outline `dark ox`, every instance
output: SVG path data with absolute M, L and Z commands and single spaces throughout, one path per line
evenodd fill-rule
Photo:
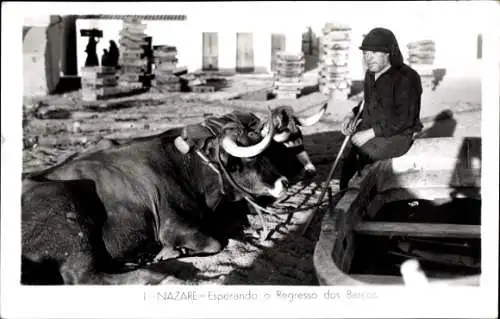
M 127 283 L 149 283 L 159 281 L 158 274 L 145 269 L 116 274 L 117 264 L 134 263 L 143 258 L 158 261 L 189 255 L 202 255 L 218 253 L 222 248 L 221 242 L 212 236 L 204 226 L 213 216 L 219 204 L 226 201 L 239 201 L 245 196 L 265 196 L 280 197 L 287 192 L 287 180 L 276 171 L 267 158 L 260 155 L 273 140 L 274 126 L 269 126 L 264 137 L 242 124 L 235 115 L 204 122 L 205 126 L 188 126 L 182 130 L 183 139 L 179 139 L 179 129 L 170 130 L 158 135 L 88 153 L 41 172 L 28 175 L 23 184 L 22 214 L 23 218 L 23 270 L 38 265 L 53 265 L 65 284 L 100 283 L 104 284 Z
M 21 280 L 22 284 L 39 285 L 72 284 L 84 283 L 91 284 L 118 284 L 133 283 L 137 284 L 156 283 L 163 279 L 164 275 L 141 269 L 130 271 L 120 274 L 120 265 L 113 260 L 106 247 L 103 237 L 103 228 L 106 222 L 106 211 L 96 191 L 95 183 L 91 180 L 80 179 L 76 180 L 38 182 L 27 179 L 23 181 L 22 208 L 22 261 Z
M 314 125 L 322 118 L 326 111 L 328 105 L 326 102 L 319 111 L 309 117 L 300 117 L 295 114 L 291 106 L 279 106 L 273 110 L 273 122 L 276 132 L 273 137 L 273 141 L 269 147 L 264 151 L 263 156 L 267 157 L 280 173 L 285 176 L 293 183 L 300 181 L 307 181 L 314 177 L 317 173 L 316 168 L 311 161 L 303 143 L 303 135 L 300 128 Z M 261 132 L 262 136 L 266 135 L 269 129 L 269 125 L 268 121 L 261 121 L 252 113 L 235 112 L 241 120 L 254 129 Z
M 279 144 L 282 147 L 272 147 L 265 150 L 273 154 L 267 155 L 271 160 L 280 170 L 280 172 L 286 176 L 289 176 L 293 183 L 296 179 L 294 174 L 297 168 L 301 170 L 298 177 L 307 180 L 317 175 L 316 167 L 311 161 L 303 143 L 303 135 L 300 128 L 314 125 L 323 117 L 329 104 L 325 103 L 319 111 L 308 117 L 300 117 L 296 115 L 291 107 L 285 106 L 279 107 L 274 111 L 279 115 L 273 119 L 277 128 L 276 134 L 274 134 L 273 141 Z M 287 165 L 279 164 L 281 161 L 280 155 L 291 153 L 295 155 L 297 162 L 291 161 L 286 161 Z M 264 130 L 263 134 L 267 133 Z M 287 151 L 283 150 L 284 147 Z

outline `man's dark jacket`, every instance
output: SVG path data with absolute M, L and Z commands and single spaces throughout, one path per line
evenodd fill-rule
M 420 120 L 420 108 L 422 89 L 420 77 L 418 73 L 410 67 L 403 63 L 403 58 L 396 39 L 393 36 L 390 40 L 388 48 L 391 67 L 375 81 L 373 72 L 366 71 L 364 83 L 364 94 L 365 104 L 361 116 L 363 120 L 359 128 L 360 130 L 373 128 L 377 137 L 387 137 L 395 135 L 406 135 L 421 131 L 423 126 Z M 360 105 L 353 108 L 353 113 L 357 114 Z

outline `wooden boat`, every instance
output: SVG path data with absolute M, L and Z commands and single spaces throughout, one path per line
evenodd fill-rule
M 480 226 L 481 208 L 481 138 L 468 137 L 460 138 L 440 138 L 417 139 L 406 155 L 400 157 L 375 163 L 364 169 L 361 175 L 352 179 L 347 190 L 336 203 L 331 204 L 323 219 L 320 236 L 314 250 L 314 266 L 320 285 L 401 285 L 405 283 L 400 267 L 405 261 L 418 259 L 429 284 L 462 285 L 478 286 L 481 272 L 480 244 L 481 240 Z

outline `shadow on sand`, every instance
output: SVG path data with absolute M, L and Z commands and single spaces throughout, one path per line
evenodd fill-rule
M 427 138 L 448 137 L 452 137 L 455 131 L 457 123 L 451 110 L 448 109 L 441 112 L 435 116 L 434 120 L 433 125 L 416 136 L 416 138 Z

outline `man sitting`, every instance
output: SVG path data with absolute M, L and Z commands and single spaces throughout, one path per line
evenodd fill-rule
M 422 131 L 423 126 L 420 120 L 420 114 L 422 87 L 419 74 L 403 62 L 403 58 L 394 34 L 390 30 L 382 28 L 374 28 L 365 37 L 360 48 L 363 52 L 363 58 L 367 68 L 364 81 L 364 106 L 361 112 L 359 120 L 354 123 L 354 117 L 359 111 L 359 105 L 352 109 L 352 113 L 347 115 L 343 120 L 341 130 L 344 135 L 353 134 L 348 153 L 344 159 L 340 181 L 340 189 L 346 188 L 353 175 L 365 165 L 377 161 L 401 156 L 407 152 L 412 144 L 414 133 Z

